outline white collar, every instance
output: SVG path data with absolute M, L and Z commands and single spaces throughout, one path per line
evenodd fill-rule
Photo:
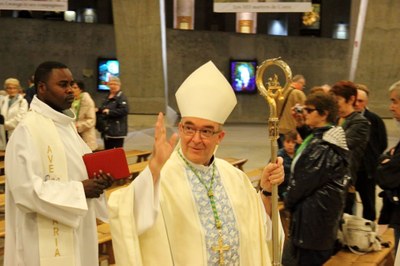
M 51 107 L 42 101 L 38 99 L 36 95 L 35 95 L 32 101 L 30 106 L 30 110 L 32 110 L 43 115 L 44 116 L 49 118 L 55 122 L 55 123 L 68 124 L 75 121 L 75 116 L 74 112 L 70 109 L 65 109 L 62 113 L 55 110 Z

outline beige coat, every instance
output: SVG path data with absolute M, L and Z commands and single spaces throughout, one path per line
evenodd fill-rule
M 89 93 L 85 92 L 81 92 L 81 99 L 80 108 L 77 115 L 76 126 L 78 132 L 82 138 L 90 148 L 92 151 L 97 149 L 98 145 L 97 144 L 97 140 L 95 126 L 96 123 L 95 104 Z
M 292 115 L 291 111 L 292 107 L 296 105 L 297 104 L 303 105 L 306 99 L 306 97 L 303 91 L 297 89 L 293 89 L 293 90 L 289 95 L 290 89 L 287 89 L 284 94 L 285 100 L 287 96 L 289 98 L 288 99 L 279 122 L 279 133 L 282 134 L 286 134 L 290 131 L 295 131 L 296 129 L 296 123 Z M 282 111 L 284 100 L 280 101 L 279 100 L 277 104 L 278 116 Z

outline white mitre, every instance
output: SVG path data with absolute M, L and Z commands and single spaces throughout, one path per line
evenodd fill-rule
M 195 117 L 210 120 L 218 123 L 223 124 L 231 113 L 237 102 L 235 94 L 230 84 L 214 64 L 210 61 L 195 70 L 185 81 L 184 81 L 175 94 L 178 106 L 182 117 Z

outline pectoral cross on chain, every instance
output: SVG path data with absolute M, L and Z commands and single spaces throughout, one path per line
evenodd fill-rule
M 223 251 L 227 251 L 231 248 L 230 247 L 229 245 L 225 245 L 223 244 L 222 233 L 220 229 L 219 232 L 218 245 L 212 247 L 213 251 L 215 251 L 219 252 L 220 257 L 219 261 L 219 265 L 223 266 L 224 264 L 225 266 L 224 255 Z

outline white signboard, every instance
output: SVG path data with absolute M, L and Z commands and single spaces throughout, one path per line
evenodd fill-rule
M 307 1 L 296 2 L 295 0 L 291 0 L 290 2 L 281 1 L 265 2 L 257 2 L 241 0 L 232 1 L 226 0 L 214 0 L 214 12 L 221 13 L 251 12 L 258 12 L 262 13 L 275 12 L 285 13 L 292 12 L 312 12 L 312 6 L 311 1 L 307 2 Z
M 41 11 L 67 11 L 68 9 L 68 0 L 0 0 L 0 10 L 20 10 Z

